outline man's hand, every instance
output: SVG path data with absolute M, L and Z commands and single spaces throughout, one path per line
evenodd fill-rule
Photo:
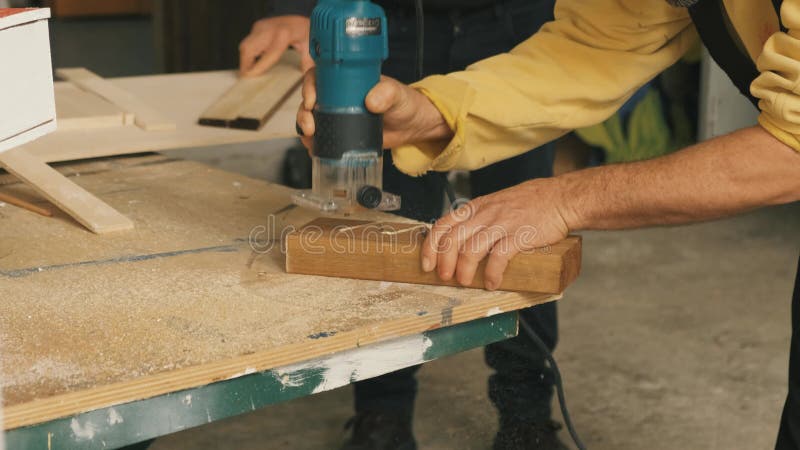
M 305 71 L 312 67 L 314 63 L 309 53 L 310 20 L 306 17 L 297 15 L 288 15 L 262 19 L 254 23 L 250 34 L 240 43 L 240 72 L 243 77 L 257 76 L 264 73 L 275 64 L 289 47 L 294 48 L 301 56 L 301 69 Z
M 552 178 L 534 180 L 475 200 L 441 219 L 434 225 L 423 246 L 422 264 L 425 271 L 436 270 L 443 280 L 455 278 L 465 286 L 472 281 L 479 261 L 488 256 L 485 272 L 486 289 L 497 289 L 509 260 L 518 252 L 555 243 L 574 230 L 604 230 L 637 228 L 646 226 L 679 224 L 715 219 L 765 206 L 800 201 L 800 154 L 774 137 L 761 127 L 756 126 L 712 139 L 662 157 L 633 163 L 603 166 L 573 172 Z
M 384 128 L 384 148 L 392 148 L 406 144 L 428 141 L 447 140 L 452 139 L 452 132 L 442 116 L 429 99 L 418 91 L 389 77 L 382 77 L 380 82 L 368 93 L 365 102 L 367 109 L 372 113 L 383 114 Z M 306 73 L 302 90 L 303 100 L 298 111 L 297 122 L 303 143 L 307 148 L 311 149 L 315 127 L 312 111 L 316 104 L 315 71 L 311 70 Z
M 484 275 L 485 287 L 490 290 L 497 289 L 501 284 L 504 272 L 510 260 L 518 253 L 546 246 L 563 240 L 569 232 L 568 222 L 565 212 L 560 209 L 563 197 L 558 179 L 550 178 L 530 181 L 474 200 L 447 215 L 435 223 L 423 244 L 422 257 L 423 270 L 429 272 L 436 269 L 441 280 L 449 280 L 455 277 L 461 285 L 471 285 L 480 261 L 488 256 Z

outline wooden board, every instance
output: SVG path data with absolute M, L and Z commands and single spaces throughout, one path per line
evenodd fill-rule
M 217 71 L 182 74 L 171 74 L 113 79 L 114 83 L 162 113 L 178 126 L 174 131 L 147 132 L 134 126 L 93 129 L 89 132 L 82 130 L 59 130 L 25 146 L 31 153 L 46 162 L 54 162 L 153 151 L 259 141 L 296 136 L 295 120 L 300 98 L 299 89 L 295 89 L 288 100 L 283 103 L 269 121 L 258 131 L 254 131 L 202 126 L 197 124 L 198 113 L 204 109 L 237 82 L 238 78 L 234 71 Z M 56 86 L 67 83 L 57 81 Z
M 94 93 L 82 90 L 68 83 L 60 83 L 55 86 L 55 95 L 57 126 L 58 130 L 86 130 L 96 128 L 119 127 L 133 120 L 133 115 L 122 110 Z
M 0 293 L 13 301 L 0 301 L 0 381 L 6 406 L 4 428 L 9 429 L 188 388 L 290 364 L 365 345 L 551 301 L 558 296 L 526 294 L 286 274 L 279 238 L 284 231 L 311 221 L 313 212 L 289 207 L 291 190 L 193 163 L 152 156 L 81 164 L 65 173 L 81 173 L 71 179 L 138 223 L 135 232 L 112 235 L 92 235 L 80 230 L 60 211 L 49 219 L 15 208 L 0 208 Z M 0 177 L 4 190 L 22 198 L 31 198 L 31 188 Z M 387 215 L 372 213 L 358 217 L 367 220 L 385 219 Z
M 0 165 L 26 183 L 51 202 L 93 232 L 98 233 L 106 233 L 133 229 L 133 222 L 79 186 L 69 180 L 40 160 L 28 154 L 24 147 L 19 147 L 0 154 Z
M 427 226 L 416 224 L 385 222 L 374 222 L 345 219 L 319 218 L 289 234 L 286 240 L 286 271 L 292 273 L 421 284 L 459 286 L 456 280 L 442 281 L 435 272 L 424 272 L 421 268 L 420 255 L 423 242 L 428 231 Z M 570 236 L 565 240 L 549 247 L 519 254 L 510 261 L 499 290 L 550 293 L 555 294 L 563 292 L 579 275 L 581 262 L 581 239 L 577 236 Z M 481 263 L 470 287 L 481 289 L 484 285 L 483 273 L 486 260 Z
M 294 52 L 287 52 L 280 61 L 264 75 L 257 77 L 240 79 L 231 89 L 226 92 L 199 117 L 198 124 L 205 125 L 255 130 L 260 129 L 286 99 L 301 83 L 303 75 L 300 69 L 299 56 Z
M 59 77 L 87 91 L 97 94 L 126 112 L 134 114 L 134 124 L 146 131 L 169 131 L 176 129 L 176 124 L 154 108 L 148 105 L 134 95 L 116 85 L 111 81 L 103 79 L 85 68 L 60 68 L 55 71 Z
M 52 211 L 46 208 L 43 208 L 32 203 L 16 197 L 0 192 L 0 203 L 4 203 L 13 205 L 41 215 L 49 217 L 52 216 Z

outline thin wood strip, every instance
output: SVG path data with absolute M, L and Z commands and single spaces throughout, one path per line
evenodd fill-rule
M 261 89 L 264 83 L 269 80 L 266 76 L 261 77 L 240 79 L 213 104 L 200 115 L 199 123 L 203 125 L 222 126 L 226 126 L 237 118 L 240 110 L 244 104 L 255 97 Z
M 376 326 L 339 333 L 324 339 L 304 342 L 217 362 L 186 368 L 133 380 L 55 396 L 22 404 L 8 406 L 5 411 L 4 429 L 9 430 L 116 405 L 201 386 L 215 382 L 239 377 L 252 372 L 259 372 L 394 338 L 415 334 L 492 315 L 521 309 L 558 299 L 561 295 L 522 295 L 514 293 L 500 294 L 487 292 L 484 297 L 464 305 L 458 305 L 425 315 L 402 318 Z
M 52 212 L 49 210 L 35 205 L 31 203 L 11 195 L 0 192 L 0 202 L 4 202 L 27 210 L 48 217 L 52 217 Z
M 256 96 L 240 107 L 236 120 L 230 125 L 235 128 L 259 129 L 302 82 L 302 74 L 298 69 L 287 64 L 282 64 L 273 68 L 270 72 L 268 78 Z
M 110 81 L 104 79 L 84 68 L 64 68 L 56 70 L 56 74 L 61 78 L 68 81 L 85 90 L 90 91 L 102 97 L 128 113 L 134 114 L 134 123 L 139 127 L 147 131 L 176 130 L 176 124 L 166 117 L 128 92 L 118 87 Z
M 133 229 L 133 222 L 90 193 L 71 181 L 42 161 L 28 154 L 24 147 L 19 147 L 0 154 L 0 163 L 11 173 L 21 179 L 62 210 L 93 232 L 98 233 L 103 233 Z
M 202 125 L 237 128 L 257 130 L 274 114 L 301 83 L 303 74 L 299 68 L 299 57 L 293 52 L 287 52 L 282 59 L 265 74 L 261 76 L 252 78 L 242 78 L 201 114 L 198 123 Z

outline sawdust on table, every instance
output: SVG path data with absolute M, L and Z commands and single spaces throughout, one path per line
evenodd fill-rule
M 7 405 L 18 405 L 36 399 L 234 357 L 372 325 L 383 321 L 446 309 L 459 302 L 487 295 L 483 291 L 285 274 L 279 247 L 266 254 L 253 253 L 247 240 L 252 229 L 265 223 L 269 212 L 282 210 L 289 202 L 288 190 L 193 163 L 171 161 L 83 175 L 75 180 L 136 222 L 135 231 L 106 235 L 91 235 L 64 215 L 48 219 L 14 208 L 0 218 L 0 281 L 0 383 Z M 303 225 L 314 216 L 297 208 L 280 215 L 280 224 Z

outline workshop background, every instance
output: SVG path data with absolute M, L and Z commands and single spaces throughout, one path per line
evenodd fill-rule
M 772 449 L 785 392 L 789 338 L 789 309 L 800 222 L 800 204 L 763 210 L 720 222 L 626 232 L 584 232 L 585 257 L 582 275 L 559 304 L 561 339 L 555 355 L 561 367 L 572 417 L 586 442 L 595 450 L 704 448 L 709 449 Z M 51 0 L 43 3 L 52 7 L 51 38 L 54 67 L 84 66 L 104 77 L 236 68 L 238 61 L 237 46 L 255 20 L 265 15 L 270 5 L 262 0 L 160 0 Z M 644 158 L 668 152 L 698 138 L 710 137 L 755 121 L 755 112 L 699 49 L 635 96 L 622 113 L 597 126 L 566 137 L 559 142 L 557 173 L 620 159 L 624 149 Z M 288 448 L 302 450 L 337 448 L 344 435 L 343 425 L 352 413 L 351 388 L 342 388 L 159 439 L 153 449 L 243 449 Z M 414 426 L 421 449 L 488 449 L 496 427 L 496 414 L 486 395 L 487 368 L 480 349 L 427 364 L 422 371 Z M 297 143 L 289 140 L 167 152 L 173 156 L 198 160 L 224 169 L 267 180 L 302 186 L 307 168 L 286 152 Z M 451 174 L 458 182 L 466 174 Z

